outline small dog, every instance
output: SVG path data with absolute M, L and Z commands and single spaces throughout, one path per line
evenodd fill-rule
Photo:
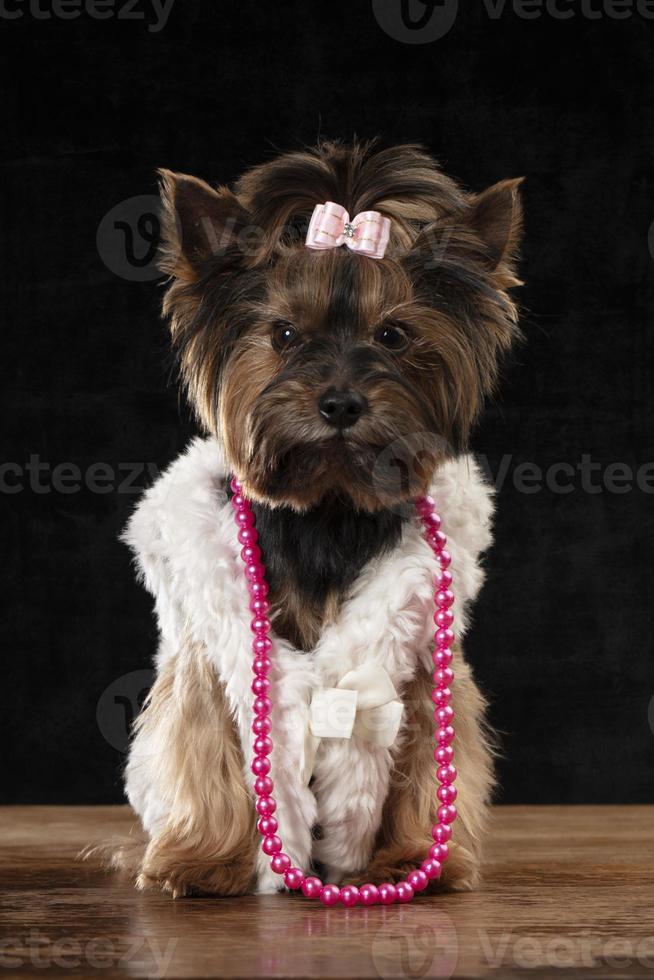
M 170 277 L 163 305 L 189 398 L 205 432 L 146 494 L 125 534 L 156 604 L 161 636 L 156 680 L 136 725 L 127 770 L 127 793 L 147 832 L 147 843 L 134 862 L 138 887 L 158 886 L 176 896 L 192 893 L 236 894 L 277 890 L 281 881 L 259 849 L 251 785 L 251 663 L 248 598 L 229 498 L 230 476 L 236 474 L 253 506 L 268 578 L 273 633 L 273 771 L 279 832 L 295 866 L 317 866 L 332 883 L 396 881 L 427 856 L 437 806 L 430 685 L 434 558 L 412 517 L 411 500 L 430 491 L 436 498 L 453 557 L 457 638 L 453 703 L 457 718 L 458 819 L 439 887 L 470 888 L 477 882 L 492 779 L 492 756 L 481 697 L 458 645 L 467 607 L 482 583 L 478 557 L 490 542 L 491 493 L 464 449 L 471 426 L 497 378 L 499 358 L 518 335 L 517 312 L 508 290 L 518 284 L 514 263 L 521 227 L 518 180 L 506 180 L 479 194 L 465 193 L 418 145 L 379 150 L 374 144 L 328 142 L 310 151 L 289 153 L 246 172 L 234 186 L 215 189 L 194 177 L 162 171 L 162 270 Z M 402 720 L 390 738 L 317 734 L 311 717 L 317 692 L 336 687 L 348 672 L 367 667 L 393 685 Z M 116 854 L 117 865 L 131 862 L 125 848 Z

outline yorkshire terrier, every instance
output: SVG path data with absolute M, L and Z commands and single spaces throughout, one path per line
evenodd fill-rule
M 162 271 L 169 276 L 163 306 L 190 401 L 205 431 L 145 495 L 125 534 L 155 601 L 160 630 L 157 677 L 135 728 L 127 769 L 127 796 L 142 821 L 148 840 L 136 857 L 120 849 L 115 863 L 133 863 L 138 887 L 159 887 L 173 894 L 268 892 L 284 886 L 259 846 L 251 776 L 253 715 L 249 600 L 230 502 L 230 479 L 236 475 L 253 508 L 270 589 L 273 769 L 279 833 L 295 866 L 319 869 L 330 883 L 396 882 L 427 855 L 437 808 L 431 685 L 435 559 L 412 515 L 411 501 L 431 491 L 437 502 L 452 553 L 457 631 L 452 702 L 457 721 L 458 817 L 438 887 L 469 888 L 477 883 L 493 778 L 491 741 L 484 719 L 484 704 L 459 645 L 467 608 L 481 585 L 480 555 L 490 542 L 491 494 L 465 447 L 472 424 L 496 381 L 499 361 L 518 334 L 517 310 L 508 290 L 518 284 L 514 263 L 522 223 L 517 180 L 505 180 L 476 195 L 463 190 L 417 145 L 380 149 L 373 144 L 327 142 L 309 151 L 288 153 L 248 171 L 230 188 L 162 170 Z M 356 670 L 362 709 L 377 706 L 372 692 L 381 676 L 392 692 L 380 733 L 315 722 L 320 695 Z

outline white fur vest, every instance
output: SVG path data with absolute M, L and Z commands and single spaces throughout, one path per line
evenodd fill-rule
M 299 652 L 283 639 L 273 639 L 273 775 L 278 806 L 279 833 L 294 864 L 305 867 L 318 857 L 334 880 L 346 870 L 366 864 L 380 820 L 396 746 L 375 745 L 355 736 L 326 738 L 314 743 L 315 755 L 311 760 L 312 782 L 308 785 L 306 750 L 312 700 L 318 691 L 334 688 L 351 669 L 366 665 L 386 672 L 397 693 L 410 681 L 420 661 L 431 671 L 430 641 L 433 634 L 433 584 L 436 562 L 416 525 L 408 524 L 396 549 L 365 566 L 333 624 L 327 626 L 313 652 Z M 187 635 L 202 645 L 225 690 L 241 740 L 245 760 L 247 785 L 251 783 L 251 644 L 249 602 L 231 508 L 223 486 L 228 471 L 219 441 L 197 438 L 145 494 L 130 521 L 123 538 L 133 550 L 143 582 L 154 597 L 160 635 L 157 668 L 163 665 Z M 482 584 L 479 556 L 491 541 L 492 494 L 470 455 L 442 465 L 432 488 L 452 555 L 457 634 L 465 628 L 467 608 Z M 137 736 L 132 745 L 127 771 L 127 796 L 150 834 L 166 820 L 173 802 L 159 791 L 153 762 L 163 747 L 150 744 L 153 736 Z M 259 864 L 259 891 L 280 887 L 263 854 Z M 310 832 L 316 823 L 322 827 L 322 840 L 314 841 Z

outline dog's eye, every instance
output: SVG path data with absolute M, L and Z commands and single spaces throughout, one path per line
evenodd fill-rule
M 272 345 L 278 351 L 288 350 L 294 344 L 298 337 L 298 333 L 294 326 L 288 321 L 282 320 L 278 320 L 273 324 L 271 336 Z
M 406 331 L 396 324 L 389 324 L 379 328 L 375 335 L 375 340 L 389 350 L 396 352 L 404 351 L 408 346 L 410 342 L 410 338 Z

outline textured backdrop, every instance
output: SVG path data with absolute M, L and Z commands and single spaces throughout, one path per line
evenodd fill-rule
M 152 271 L 154 169 L 162 165 L 223 182 L 273 153 L 323 136 L 382 135 L 385 141 L 420 140 L 467 186 L 476 190 L 504 177 L 525 175 L 526 237 L 521 295 L 526 342 L 506 370 L 502 391 L 475 434 L 474 444 L 498 487 L 497 539 L 467 647 L 504 743 L 503 802 L 651 802 L 654 708 L 652 641 L 652 535 L 654 524 L 652 341 L 654 222 L 654 10 L 601 0 L 559 0 L 558 8 L 515 2 L 423 5 L 394 2 L 174 2 L 166 18 L 150 0 L 97 8 L 36 5 L 8 0 L 0 14 L 3 87 L 2 169 L 3 353 L 1 469 L 3 646 L 4 802 L 118 802 L 126 726 L 147 685 L 156 638 L 149 598 L 134 582 L 127 551 L 116 539 L 137 496 L 195 431 L 177 392 L 158 312 L 161 290 Z

